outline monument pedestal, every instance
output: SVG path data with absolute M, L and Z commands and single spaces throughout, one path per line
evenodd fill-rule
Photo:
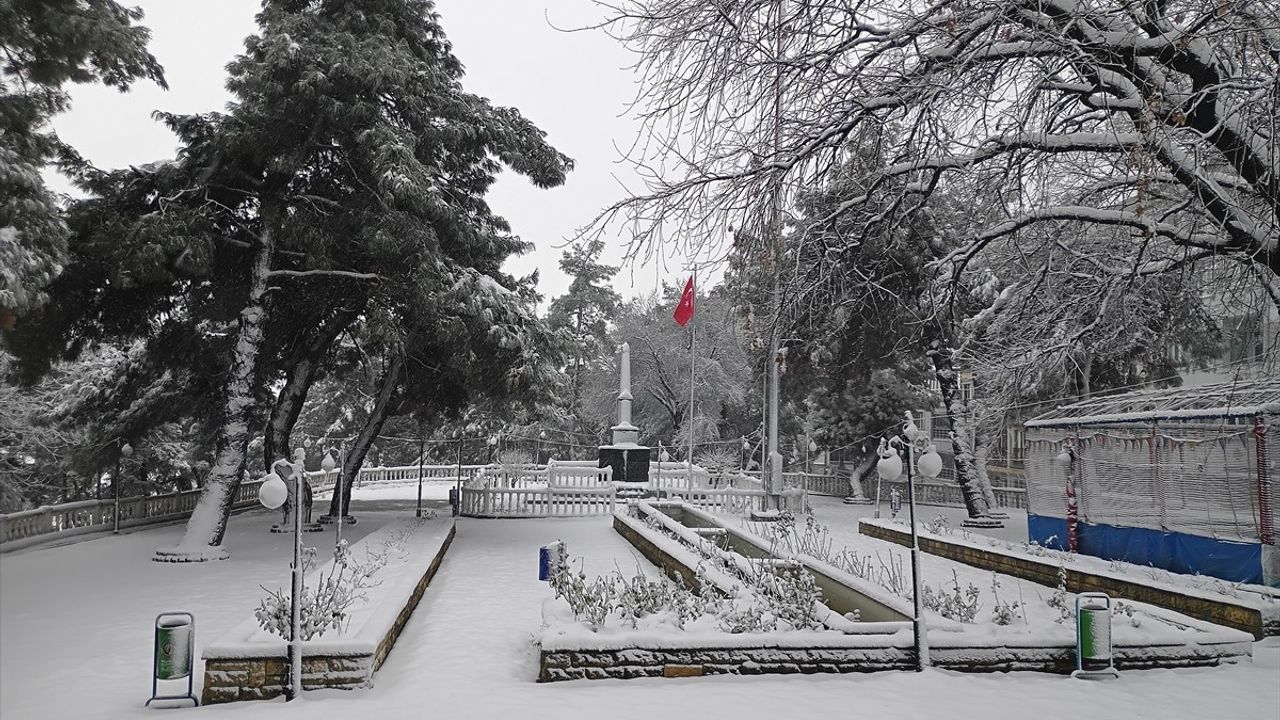
M 647 485 L 649 478 L 649 469 L 651 449 L 637 444 L 620 444 L 599 447 L 599 467 L 611 467 L 613 471 L 612 478 L 614 482 L 638 483 Z

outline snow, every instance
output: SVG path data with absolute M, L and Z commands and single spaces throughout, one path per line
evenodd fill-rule
M 1244 583 L 1234 583 L 1207 576 L 1177 574 L 1163 569 L 1117 561 L 1111 561 L 1089 555 L 1073 554 L 1029 545 L 1026 541 L 1018 543 L 973 533 L 962 527 L 945 534 L 935 534 L 919 528 L 917 533 L 922 537 L 934 537 L 944 541 L 993 553 L 1023 558 L 1051 565 L 1067 564 L 1070 568 L 1100 576 L 1163 588 L 1192 596 L 1215 601 L 1229 601 L 1257 609 L 1262 613 L 1264 618 L 1280 619 L 1280 589 Z M 869 520 L 869 522 L 900 530 L 908 530 L 910 526 L 899 520 Z
M 184 711 L 194 718 L 306 718 L 310 720 L 419 717 L 582 720 L 667 717 L 816 718 L 854 713 L 883 720 L 945 716 L 949 719 L 1018 720 L 1067 717 L 1086 711 L 1094 717 L 1249 720 L 1274 717 L 1280 701 L 1280 637 L 1255 644 L 1253 659 L 1224 667 L 1123 672 L 1118 681 L 1088 682 L 1038 673 L 963 674 L 937 670 L 847 675 L 721 677 L 590 681 L 536 684 L 537 650 L 532 644 L 550 588 L 536 580 L 536 547 L 558 538 L 566 541 L 571 555 L 583 556 L 588 575 L 647 566 L 603 518 L 552 520 L 463 520 L 447 557 L 371 689 L 310 691 L 301 702 L 266 701 L 213 706 Z M 287 581 L 289 537 L 266 532 L 275 515 L 256 511 L 232 517 L 226 540 L 232 556 L 224 562 L 176 565 L 151 562 L 151 549 L 180 537 L 181 524 L 56 547 L 33 549 L 0 556 L 0 717 L 7 719 L 157 717 L 142 705 L 150 692 L 151 625 L 159 611 L 187 609 L 196 613 L 196 650 L 243 620 L 262 592 L 258 585 L 278 586 Z M 393 519 L 411 514 L 417 486 L 404 486 L 398 508 L 390 497 L 379 498 L 376 511 L 361 507 L 359 491 L 352 507 L 360 522 L 342 530 L 353 541 Z M 820 507 L 824 517 L 857 532 L 853 506 Z
M 303 654 L 346 655 L 373 654 L 392 626 L 427 567 L 447 538 L 452 522 L 447 513 L 417 519 L 411 515 L 393 520 L 350 546 L 351 558 L 356 562 L 366 561 L 366 552 L 388 552 L 387 564 L 374 575 L 372 586 L 361 591 L 364 597 L 352 606 L 342 627 L 325 632 L 322 636 L 303 643 Z M 250 615 L 231 631 L 206 647 L 205 656 L 221 658 L 280 657 L 285 653 L 285 641 L 261 628 L 257 619 Z M 328 561 L 310 571 L 304 581 L 313 588 L 321 576 L 332 574 L 334 562 L 331 556 Z M 403 532 L 403 538 L 397 546 L 388 550 L 385 542 Z M 304 542 L 319 544 L 310 538 L 304 538 Z

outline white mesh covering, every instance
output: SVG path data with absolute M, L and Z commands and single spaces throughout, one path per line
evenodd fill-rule
M 1030 513 L 1057 518 L 1066 517 L 1066 481 L 1068 473 L 1074 473 L 1080 520 L 1085 522 L 1173 531 L 1214 538 L 1275 544 L 1276 527 L 1280 526 L 1280 479 L 1276 478 L 1280 457 L 1280 427 L 1275 414 L 1233 418 L 1213 424 L 1153 420 L 1070 427 L 1029 427 L 1026 472 Z M 1065 447 L 1074 447 L 1075 458 L 1065 465 L 1057 460 Z

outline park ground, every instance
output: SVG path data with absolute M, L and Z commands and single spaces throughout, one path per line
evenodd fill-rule
M 264 587 L 278 587 L 287 581 L 288 536 L 266 532 L 275 515 L 253 510 L 233 517 L 226 541 L 232 558 L 213 564 L 172 565 L 151 562 L 152 549 L 175 542 L 184 528 L 174 525 L 8 554 L 0 558 L 0 719 L 13 720 L 48 718 L 123 718 L 183 712 L 195 718 L 556 718 L 560 720 L 682 717 L 746 719 L 844 717 L 1011 720 L 1029 718 L 1124 718 L 1273 720 L 1280 717 L 1280 637 L 1254 644 L 1253 659 L 1221 667 L 1124 672 L 1118 680 L 1085 681 L 1038 673 L 964 674 L 939 670 L 858 675 L 717 677 L 535 684 L 538 654 L 533 643 L 549 588 L 536 580 L 536 548 L 562 538 L 589 574 L 649 569 L 602 517 L 559 520 L 459 520 L 455 543 L 371 689 L 308 692 L 300 702 L 264 701 L 188 709 L 143 708 L 150 691 L 151 627 L 157 612 L 187 609 L 196 615 L 197 650 L 250 616 Z M 361 522 L 343 531 L 352 542 L 397 517 L 412 515 L 416 488 L 365 488 L 352 505 Z M 836 539 L 849 536 L 866 510 L 819 497 L 814 511 Z M 432 488 L 426 503 L 444 516 L 443 488 Z M 1020 531 L 1017 516 L 1001 534 L 1014 538 Z M 327 545 L 329 534 L 307 536 L 310 544 Z M 925 517 L 957 511 L 924 507 Z

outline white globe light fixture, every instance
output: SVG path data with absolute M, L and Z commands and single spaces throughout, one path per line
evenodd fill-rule
M 324 457 L 321 462 L 321 469 L 327 473 L 332 471 L 336 468 L 337 464 L 333 456 L 332 451 L 329 451 Z
M 917 468 L 921 474 L 930 479 L 936 479 L 941 472 L 943 465 L 942 459 L 936 450 L 936 446 L 930 444 L 927 449 L 917 460 Z
M 909 442 L 915 442 L 922 433 L 914 421 L 914 418 L 911 412 L 906 412 L 906 420 L 903 425 L 903 434 Z
M 880 478 L 885 481 L 893 481 L 902 475 L 903 467 L 902 459 L 895 450 L 889 447 L 886 442 L 882 440 L 881 445 L 878 451 L 879 459 L 877 462 L 877 472 Z
M 280 508 L 287 499 L 288 491 L 283 480 L 273 472 L 263 478 L 259 490 L 259 501 L 267 509 L 274 510 Z
M 1060 453 L 1056 456 L 1055 461 L 1061 466 L 1066 467 L 1070 465 L 1072 460 L 1072 454 L 1069 448 L 1064 447 Z
M 121 448 L 120 452 L 121 456 L 127 458 L 133 455 L 134 451 L 130 444 L 125 443 Z

